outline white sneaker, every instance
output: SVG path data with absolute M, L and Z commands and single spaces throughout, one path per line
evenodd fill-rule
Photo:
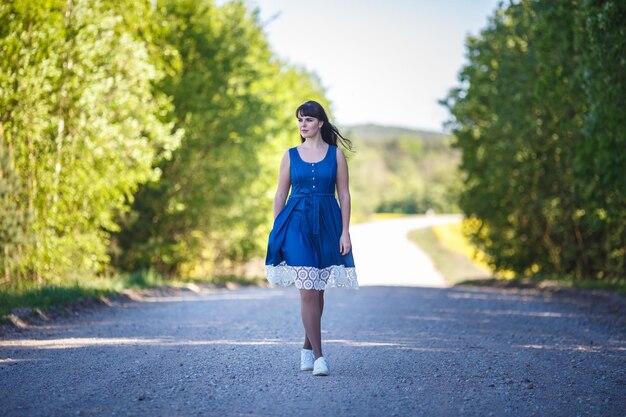
M 326 359 L 322 356 L 315 360 L 313 367 L 313 375 L 318 376 L 326 376 L 329 374 L 329 370 L 328 365 Z
M 301 370 L 304 371 L 309 371 L 313 370 L 314 366 L 314 355 L 312 350 L 305 349 L 301 349 Z

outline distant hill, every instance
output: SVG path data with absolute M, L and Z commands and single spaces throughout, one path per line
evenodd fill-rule
M 402 137 L 405 138 L 413 138 L 425 141 L 449 141 L 450 135 L 446 133 L 391 126 L 385 126 L 373 124 L 365 124 L 361 125 L 343 126 L 341 131 L 346 133 L 349 138 L 354 137 L 364 141 L 385 141 Z
M 389 212 L 400 213 L 423 213 L 430 209 L 439 212 L 454 212 L 458 210 L 456 203 L 456 190 L 460 185 L 461 178 L 457 169 L 460 159 L 460 151 L 451 147 L 452 136 L 444 133 L 389 126 L 368 124 L 341 127 L 341 132 L 353 142 L 355 152 L 346 152 L 350 169 L 351 192 L 353 196 L 353 213 L 356 220 L 365 220 L 373 213 Z

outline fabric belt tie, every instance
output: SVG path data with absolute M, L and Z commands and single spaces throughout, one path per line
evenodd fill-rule
M 304 198 L 305 203 L 305 207 L 310 208 L 313 210 L 312 232 L 315 235 L 319 235 L 319 228 L 320 206 L 320 197 L 335 197 L 335 193 L 312 193 L 307 189 L 302 189 L 300 193 L 290 195 L 288 199 L 297 198 Z

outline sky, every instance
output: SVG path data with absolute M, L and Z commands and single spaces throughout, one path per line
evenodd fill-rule
M 271 46 L 277 55 L 291 64 L 303 67 L 319 76 L 330 100 L 335 123 L 343 126 L 367 123 L 440 131 L 444 130 L 443 124 L 449 117 L 447 110 L 436 102 L 457 84 L 457 74 L 466 60 L 464 42 L 467 34 L 478 35 L 501 0 L 317 0 L 313 2 L 303 2 L 295 0 L 248 0 L 247 4 L 260 9 L 260 19 Z

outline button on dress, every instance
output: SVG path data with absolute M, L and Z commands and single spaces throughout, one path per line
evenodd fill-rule
M 323 160 L 315 163 L 302 161 L 296 147 L 289 149 L 291 192 L 285 206 L 276 218 L 269 236 L 266 260 L 266 273 L 268 281 L 272 284 L 286 286 L 295 285 L 296 288 L 322 290 L 332 287 L 358 288 L 358 284 L 352 252 L 342 256 L 339 250 L 339 241 L 342 230 L 341 210 L 335 196 L 337 165 L 336 157 L 337 147 L 330 145 Z

